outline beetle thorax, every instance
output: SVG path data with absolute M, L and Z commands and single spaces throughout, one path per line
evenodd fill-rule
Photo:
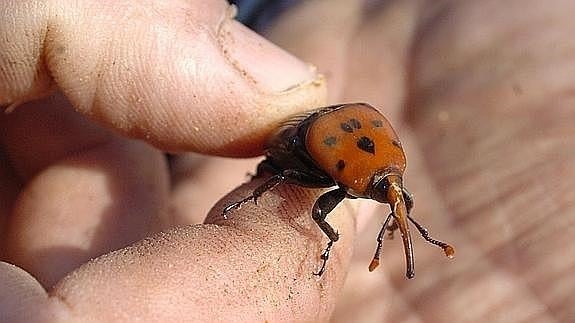
M 405 156 L 397 135 L 387 120 L 376 110 L 366 105 L 356 104 L 345 108 L 337 110 L 319 117 L 309 126 L 306 136 L 306 148 L 312 158 L 317 164 L 322 169 L 337 182 L 347 187 L 357 195 L 363 195 L 369 190 L 369 186 L 375 176 L 385 169 L 393 168 L 402 174 L 405 168 Z

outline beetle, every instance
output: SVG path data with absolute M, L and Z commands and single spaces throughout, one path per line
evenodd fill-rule
M 315 201 L 312 210 L 312 218 L 330 240 L 320 256 L 322 263 L 320 269 L 314 274 L 320 276 L 324 273 L 332 246 L 339 239 L 339 235 L 326 220 L 327 215 L 344 199 L 366 198 L 390 205 L 391 212 L 385 220 L 378 234 L 376 250 L 368 271 L 372 271 L 378 266 L 385 232 L 392 233 L 399 228 L 403 244 L 406 261 L 406 278 L 413 278 L 415 274 L 412 241 L 408 222 L 412 223 L 426 241 L 443 249 L 446 256 L 452 258 L 455 252 L 453 246 L 431 237 L 426 229 L 410 216 L 414 204 L 412 196 L 403 185 L 403 176 L 406 166 L 406 159 L 404 151 L 396 133 L 389 122 L 377 109 L 366 103 L 349 103 L 324 107 L 292 117 L 281 124 L 266 143 L 264 148 L 266 157 L 258 166 L 256 177 L 268 172 L 274 175 L 253 191 L 251 195 L 224 208 L 223 213 L 224 218 L 231 211 L 250 201 L 257 203 L 258 198 L 264 193 L 283 183 L 288 183 L 311 188 L 335 188 L 324 193 Z

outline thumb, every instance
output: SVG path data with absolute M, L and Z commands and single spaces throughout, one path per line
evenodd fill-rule
M 311 66 L 305 64 L 233 20 L 233 8 L 224 1 L 144 1 L 128 0 L 111 2 L 91 1 L 54 1 L 44 2 L 12 0 L 1 2 L 0 36 L 0 57 L 0 104 L 14 107 L 21 103 L 41 97 L 55 90 L 62 91 L 77 110 L 125 135 L 143 139 L 165 150 L 186 150 L 230 156 L 250 156 L 260 152 L 263 140 L 276 123 L 291 114 L 323 104 L 325 90 L 322 80 Z

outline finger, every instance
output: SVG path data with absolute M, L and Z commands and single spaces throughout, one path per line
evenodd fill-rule
M 331 1 L 304 1 L 293 7 L 278 18 L 266 32 L 266 36 L 274 42 L 305 60 L 313 63 L 326 77 L 330 104 L 342 102 L 344 89 L 349 80 L 346 73 L 349 44 L 352 38 L 356 36 L 358 27 L 361 22 L 362 1 L 347 1 L 333 0 Z
M 79 111 L 129 136 L 143 139 L 167 150 L 191 150 L 222 155 L 247 156 L 259 153 L 264 139 L 270 129 L 286 116 L 323 103 L 323 83 L 313 69 L 231 19 L 233 13 L 226 1 L 144 1 L 124 1 L 104 4 L 96 1 L 63 2 L 5 1 L 0 6 L 0 11 L 10 16 L 2 20 L 2 48 L 6 49 L 0 55 L 0 103 L 15 106 L 57 88 L 62 91 Z
M 11 208 L 8 213 L 8 227 L 3 240 L 7 260 L 26 269 L 46 286 L 50 286 L 81 263 L 106 252 L 120 248 L 141 238 L 154 229 L 159 217 L 166 208 L 168 185 L 166 167 L 162 154 L 141 143 L 118 137 L 90 122 L 70 108 L 69 103 L 60 97 L 55 97 L 23 106 L 11 114 L 0 117 L 1 142 L 19 184 L 12 193 Z
M 335 244 L 326 273 L 319 279 L 312 275 L 320 263 L 319 256 L 327 241 L 310 217 L 310 211 L 319 191 L 286 185 L 265 194 L 256 206 L 248 204 L 230 215 L 230 220 L 223 220 L 221 214 L 223 207 L 229 203 L 252 192 L 260 180 L 244 185 L 222 200 L 211 212 L 207 224 L 179 228 L 154 236 L 128 248 L 106 255 L 87 264 L 63 280 L 52 293 L 56 298 L 63 299 L 77 318 L 98 317 L 103 320 L 116 319 L 121 315 L 130 320 L 187 321 L 263 321 L 324 321 L 328 319 L 344 277 L 354 233 L 354 210 L 348 205 L 341 205 L 328 218 L 341 234 L 341 240 Z M 125 308 L 131 309 L 128 315 Z
M 171 158 L 170 167 L 172 188 L 170 196 L 170 213 L 172 224 L 196 224 L 203 223 L 206 216 L 215 203 L 235 188 L 249 180 L 251 175 L 255 173 L 258 163 L 263 158 L 241 159 L 234 159 L 200 155 L 189 153 Z
M 10 214 L 19 189 L 21 184 L 15 175 L 13 169 L 10 164 L 4 151 L 0 151 L 0 241 L 4 241 L 6 230 L 6 224 L 8 219 L 8 215 Z M 4 259 L 5 251 L 5 243 L 0 243 L 0 259 Z
M 49 320 L 49 316 L 42 316 L 46 313 L 48 300 L 47 293 L 39 283 L 28 273 L 15 266 L 8 264 L 4 262 L 0 262 L 0 311 L 2 320 L 6 322 L 36 322 Z

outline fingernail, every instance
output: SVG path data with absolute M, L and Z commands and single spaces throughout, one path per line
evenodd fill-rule
M 303 84 L 316 80 L 318 76 L 314 67 L 301 61 L 294 56 L 272 43 L 235 20 L 228 20 L 221 25 L 218 37 L 225 56 L 244 77 L 255 84 L 259 89 L 269 92 L 281 92 L 289 90 Z

